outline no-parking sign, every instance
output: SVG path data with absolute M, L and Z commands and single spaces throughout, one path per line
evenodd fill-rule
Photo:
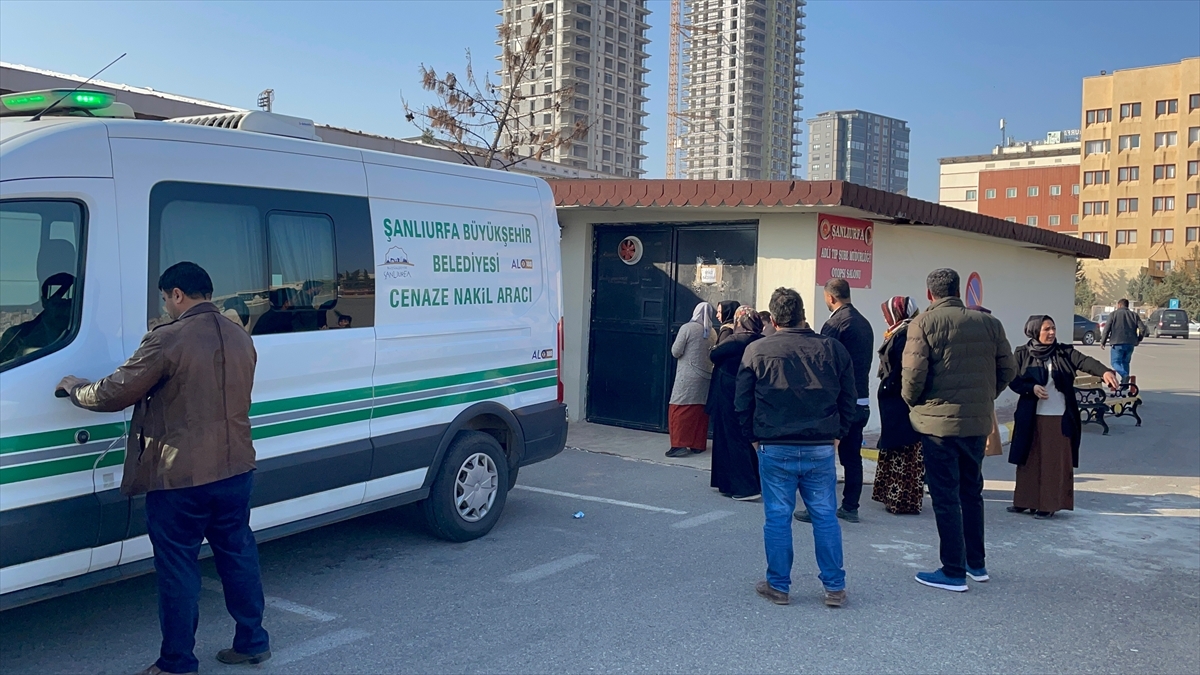
M 983 287 L 980 275 L 976 272 L 972 272 L 969 277 L 966 286 L 966 305 L 969 307 L 974 306 L 979 307 L 983 306 Z

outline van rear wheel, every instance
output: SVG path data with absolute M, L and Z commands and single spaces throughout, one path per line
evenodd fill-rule
M 460 432 L 450 445 L 439 471 L 431 486 L 429 497 L 423 502 L 423 511 L 427 525 L 434 536 L 448 541 L 465 542 L 484 536 L 492 529 L 501 515 L 509 487 L 508 462 L 498 442 L 490 434 L 474 431 Z

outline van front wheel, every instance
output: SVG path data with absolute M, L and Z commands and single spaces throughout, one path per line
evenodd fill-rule
M 427 526 L 436 537 L 449 541 L 464 542 L 484 536 L 491 530 L 501 515 L 509 487 L 508 462 L 498 442 L 490 434 L 474 431 L 467 431 L 459 434 L 449 447 L 438 474 L 432 483 L 429 496 L 422 505 Z

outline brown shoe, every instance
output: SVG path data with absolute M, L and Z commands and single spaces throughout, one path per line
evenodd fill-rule
M 271 658 L 272 654 L 269 650 L 256 655 L 243 654 L 238 652 L 233 649 L 224 649 L 219 651 L 216 657 L 221 663 L 232 665 L 249 664 L 251 665 L 263 663 Z
M 764 580 L 757 583 L 755 587 L 757 594 L 765 598 L 778 605 L 788 605 L 790 601 L 788 593 L 781 592 L 770 586 L 768 582 Z
M 152 664 L 143 670 L 138 672 L 137 675 L 175 675 L 162 670 L 156 664 Z M 199 675 L 195 670 L 189 673 L 177 674 L 180 675 Z
M 827 607 L 842 607 L 846 601 L 847 595 L 845 590 L 835 591 L 826 590 L 824 594 L 824 602 Z

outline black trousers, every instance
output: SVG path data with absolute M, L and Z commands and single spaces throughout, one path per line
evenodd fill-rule
M 926 475 L 940 540 L 940 556 L 943 572 L 952 579 L 965 579 L 967 568 L 978 569 L 985 566 L 982 462 L 986 443 L 986 436 L 970 437 L 949 437 L 923 436 L 923 450 Z
M 845 479 L 843 489 L 842 508 L 848 511 L 854 511 L 859 508 L 861 495 L 863 487 L 863 465 L 861 451 L 863 440 L 863 431 L 870 418 L 870 406 L 858 406 L 858 419 L 850 428 L 846 436 L 840 440 L 838 448 L 839 463 L 843 466 Z
M 153 547 L 159 594 L 159 616 L 163 639 L 157 666 L 167 673 L 197 672 L 199 663 L 193 652 L 199 616 L 198 602 L 201 589 L 201 577 L 198 559 L 203 539 L 207 539 L 213 551 L 215 565 L 223 585 L 226 607 L 236 624 L 233 648 L 242 654 L 259 654 L 269 650 L 269 636 L 262 626 L 264 601 L 256 542 L 249 524 L 253 471 L 215 482 L 195 487 L 152 491 L 147 494 L 146 508 L 148 531 Z

